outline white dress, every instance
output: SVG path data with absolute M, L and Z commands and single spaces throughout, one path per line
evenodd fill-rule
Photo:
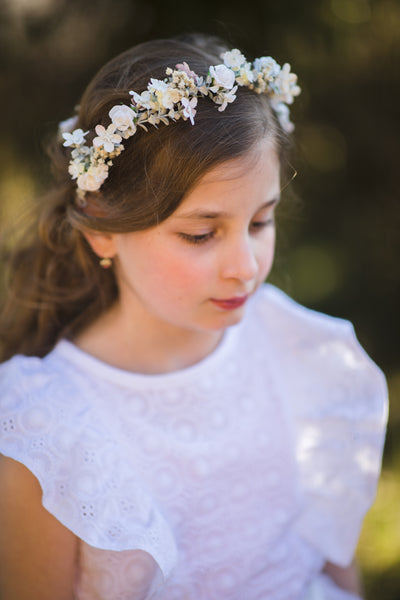
M 63 339 L 45 359 L 17 356 L 0 366 L 0 452 L 26 465 L 42 484 L 44 507 L 81 539 L 75 587 L 77 600 L 295 600 L 309 599 L 342 600 L 353 598 L 319 573 L 326 560 L 345 566 L 352 559 L 364 514 L 372 502 L 379 473 L 387 412 L 385 379 L 360 346 L 349 323 L 302 308 L 271 285 L 265 285 L 251 298 L 242 322 L 228 329 L 216 351 L 194 366 L 169 374 L 145 375 L 123 371 L 103 363 Z

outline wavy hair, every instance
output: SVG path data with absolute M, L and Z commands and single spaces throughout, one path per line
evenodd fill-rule
M 290 141 L 280 126 L 266 96 L 259 95 L 246 88 L 239 88 L 236 99 L 222 114 L 211 100 L 204 98 L 198 104 L 195 127 L 183 120 L 156 128 L 150 126 L 148 132 L 140 130 L 125 145 L 125 150 L 116 160 L 100 191 L 87 194 L 88 209 L 82 209 L 76 201 L 76 187 L 68 173 L 70 152 L 56 139 L 49 148 L 54 174 L 54 186 L 40 201 L 41 210 L 33 237 L 28 244 L 17 248 L 7 260 L 7 286 L 0 317 L 0 360 L 4 360 L 17 353 L 42 356 L 48 353 L 60 338 L 74 336 L 113 304 L 118 295 L 118 286 L 112 269 L 104 270 L 99 267 L 98 259 L 83 236 L 82 231 L 129 232 L 150 228 L 169 217 L 204 173 L 223 162 L 244 155 L 260 140 L 267 137 L 273 142 L 283 165 Z M 108 111 L 117 103 L 127 104 L 129 90 L 144 91 L 151 77 L 163 79 L 166 68 L 185 61 L 197 74 L 205 76 L 210 65 L 220 63 L 220 53 L 228 49 L 217 39 L 204 36 L 188 36 L 147 42 L 134 47 L 107 63 L 92 80 L 80 100 L 77 126 L 92 132 L 97 124 L 109 125 Z

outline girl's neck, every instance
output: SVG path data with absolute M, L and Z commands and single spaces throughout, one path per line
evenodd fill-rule
M 171 372 L 183 369 L 197 363 L 208 355 L 217 347 L 223 336 L 223 331 L 203 331 L 181 330 L 165 324 L 161 327 L 138 318 L 127 320 L 120 305 L 116 303 L 113 307 L 77 336 L 73 341 L 80 349 L 100 360 L 120 369 L 143 374 L 158 374 Z

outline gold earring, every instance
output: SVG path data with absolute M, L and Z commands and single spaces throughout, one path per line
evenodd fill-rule
M 108 257 L 103 257 L 99 262 L 100 266 L 105 269 L 107 269 L 111 267 L 112 265 L 112 259 Z

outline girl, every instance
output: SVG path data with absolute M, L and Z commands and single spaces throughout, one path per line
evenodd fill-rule
M 355 599 L 360 592 L 352 559 L 362 519 L 373 498 L 380 465 L 386 415 L 384 377 L 359 346 L 349 323 L 304 309 L 270 285 L 262 285 L 272 266 L 275 240 L 274 211 L 279 199 L 291 126 L 288 107 L 300 90 L 288 64 L 282 68 L 267 56 L 249 63 L 238 50 L 229 51 L 213 39 L 199 38 L 152 41 L 129 50 L 106 65 L 84 92 L 77 117 L 66 126 L 53 154 L 57 185 L 44 202 L 37 239 L 18 253 L 12 266 L 13 285 L 2 317 L 3 359 L 9 359 L 0 368 L 1 405 L 0 532 L 0 593 L 2 600 L 146 600 L 248 600 Z

